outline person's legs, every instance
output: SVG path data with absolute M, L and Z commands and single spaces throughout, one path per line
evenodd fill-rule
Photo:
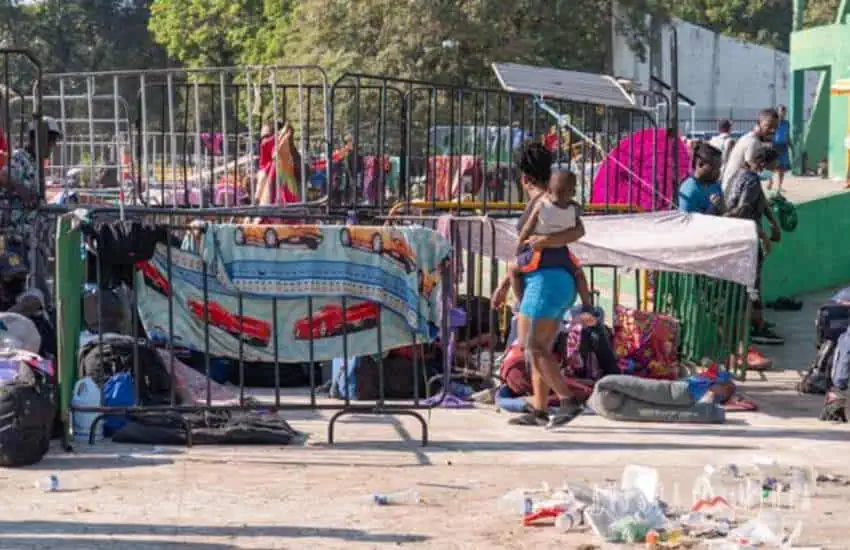
M 560 406 L 557 413 L 549 418 L 549 427 L 563 425 L 575 418 L 582 411 L 582 403 L 575 398 L 560 371 L 560 366 L 552 354 L 553 345 L 561 326 L 561 318 L 553 319 L 534 319 L 530 328 L 528 353 L 532 367 L 532 372 L 538 372 L 542 379 L 541 386 L 548 386 L 557 394 L 560 400 Z M 548 399 L 548 392 L 542 395 L 535 392 L 535 402 L 545 404 Z
M 751 341 L 757 344 L 774 345 L 780 345 L 784 344 L 784 339 L 773 331 L 766 323 L 763 317 L 763 303 L 761 297 L 761 273 L 763 266 L 764 256 L 760 248 L 757 260 L 757 274 L 755 284 L 756 299 L 752 300 L 751 307 Z
M 531 377 L 533 394 L 530 403 L 531 410 L 527 413 L 509 420 L 509 424 L 529 426 L 543 426 L 547 424 L 549 420 L 547 411 L 548 407 L 548 397 L 550 390 L 541 376 L 535 369 L 531 369 Z M 531 321 L 529 317 L 521 314 L 517 316 L 516 329 L 517 336 L 516 341 L 520 343 L 524 350 L 527 350 L 527 342 L 530 331 Z

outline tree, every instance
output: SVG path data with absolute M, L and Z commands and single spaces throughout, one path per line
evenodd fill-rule
M 804 28 L 814 27 L 819 26 L 832 24 L 836 22 L 836 17 L 841 0 L 808 0 L 804 17 Z
M 151 7 L 150 31 L 157 42 L 164 47 L 170 56 L 189 67 L 230 66 L 240 61 L 244 52 L 264 24 L 268 23 L 264 17 L 265 3 L 261 0 L 153 0 Z

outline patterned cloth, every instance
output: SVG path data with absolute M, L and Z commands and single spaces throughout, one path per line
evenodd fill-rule
M 672 317 L 666 315 L 640 311 L 617 305 L 614 327 L 614 351 L 619 360 L 621 372 L 645 378 L 678 380 L 679 370 L 678 351 L 680 332 L 679 322 Z
M 174 333 L 182 335 L 180 345 L 202 352 L 206 346 L 205 318 L 209 319 L 209 352 L 217 356 L 238 358 L 241 345 L 247 361 L 281 362 L 322 361 L 344 356 L 344 337 L 349 356 L 362 356 L 409 345 L 415 341 L 428 342 L 436 336 L 434 327 L 439 326 L 440 270 L 451 250 L 448 242 L 435 232 L 420 226 L 397 227 L 278 225 L 208 225 L 198 254 L 172 248 L 170 278 L 167 249 L 160 244 L 151 260 L 136 274 L 139 316 L 148 334 L 169 326 L 169 296 L 172 302 Z

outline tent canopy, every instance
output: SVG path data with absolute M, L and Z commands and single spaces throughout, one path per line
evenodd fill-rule
M 696 214 L 686 214 L 674 211 L 589 217 L 583 218 L 586 236 L 570 246 L 571 251 L 586 265 L 610 265 L 628 268 L 698 274 L 753 287 L 756 280 L 758 240 L 755 224 L 751 221 Z M 484 218 L 485 223 L 492 223 L 496 233 L 495 256 L 511 262 L 515 256 L 518 235 L 515 220 L 501 220 Z M 488 254 L 493 250 L 488 241 L 483 249 L 477 235 L 467 235 L 465 231 L 460 231 L 463 247 Z

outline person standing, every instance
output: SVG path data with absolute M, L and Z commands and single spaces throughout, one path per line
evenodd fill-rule
M 779 120 L 773 141 L 779 156 L 777 167 L 778 181 L 778 186 L 777 191 L 781 192 L 785 174 L 791 167 L 791 163 L 790 158 L 792 145 L 791 140 L 791 131 L 790 122 L 786 119 L 787 111 L 785 105 L 780 105 L 777 109 Z M 771 178 L 768 189 L 772 188 L 773 182 Z
M 722 119 L 718 125 L 718 134 L 711 138 L 708 144 L 721 152 L 721 173 L 735 144 L 734 139 L 731 134 L 732 126 L 732 122 L 728 119 Z
M 763 318 L 763 307 L 761 297 L 761 273 L 764 259 L 774 243 L 779 241 L 781 237 L 780 228 L 772 213 L 761 184 L 763 171 L 770 170 L 776 165 L 779 156 L 773 144 L 767 144 L 755 150 L 746 164 L 745 169 L 740 172 L 734 181 L 727 196 L 727 211 L 725 215 L 729 217 L 751 220 L 755 223 L 760 243 L 757 259 L 757 271 L 751 310 L 752 314 L 751 319 L 752 326 L 751 339 L 755 344 L 780 345 L 784 343 L 784 339 L 775 333 L 770 325 Z M 762 219 L 766 219 L 770 226 L 770 234 L 766 233 L 762 228 Z
M 766 143 L 771 143 L 779 121 L 779 115 L 775 109 L 766 109 L 760 112 L 759 119 L 755 127 L 739 139 L 730 152 L 722 173 L 722 185 L 724 196 L 728 197 L 731 187 L 739 173 L 745 169 L 747 163 L 751 161 L 754 153 Z

